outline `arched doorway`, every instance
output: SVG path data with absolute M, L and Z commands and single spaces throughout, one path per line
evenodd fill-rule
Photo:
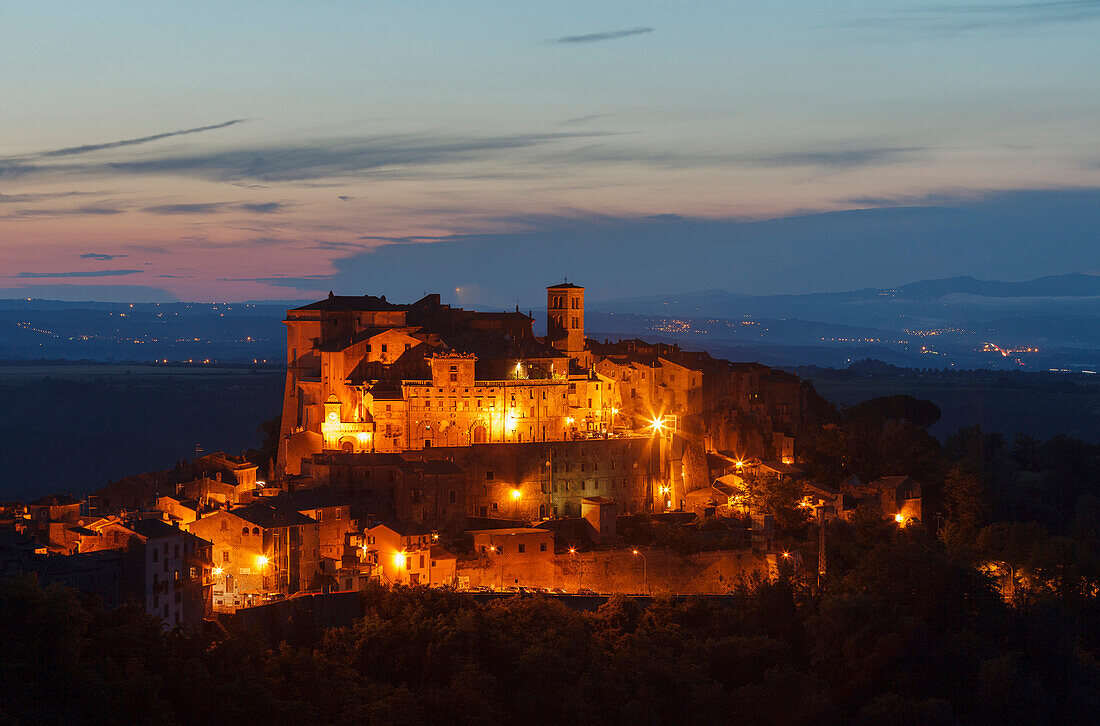
M 487 437 L 486 426 L 478 424 L 473 431 L 473 444 L 481 444 L 486 443 Z

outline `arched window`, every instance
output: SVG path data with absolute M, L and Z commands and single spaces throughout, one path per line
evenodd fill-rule
M 247 536 L 249 533 L 249 529 L 247 526 L 242 528 L 242 535 L 243 535 Z
M 257 527 L 253 527 L 252 532 L 253 535 L 259 535 L 260 533 L 259 528 Z

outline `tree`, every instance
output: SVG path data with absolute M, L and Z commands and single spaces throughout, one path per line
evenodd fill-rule
M 945 520 L 939 536 L 949 548 L 956 551 L 972 542 L 988 510 L 987 490 L 981 476 L 967 462 L 957 462 L 950 467 L 944 477 L 942 491 Z

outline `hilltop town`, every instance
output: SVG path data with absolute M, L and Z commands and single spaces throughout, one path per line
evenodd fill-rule
M 407 304 L 369 295 L 329 297 L 287 312 L 286 380 L 281 418 L 265 452 L 249 458 L 213 452 L 162 470 L 122 478 L 80 499 L 57 494 L 31 503 L 6 503 L 0 525 L 3 575 L 33 573 L 42 583 L 59 582 L 97 595 L 109 606 L 136 599 L 167 626 L 199 624 L 203 619 L 305 594 L 363 590 L 373 583 L 482 591 L 535 591 L 558 594 L 725 594 L 750 578 L 773 577 L 785 568 L 824 576 L 827 563 L 823 539 L 815 565 L 787 549 L 776 535 L 779 490 L 805 521 L 847 518 L 859 506 L 902 527 L 922 519 L 922 485 L 902 471 L 870 481 L 826 481 L 806 474 L 804 455 L 829 429 L 829 408 L 806 381 L 763 365 L 729 362 L 673 345 L 640 340 L 598 341 L 585 336 L 585 288 L 567 281 L 547 288 L 546 336 L 536 336 L 533 317 L 521 312 L 478 312 L 447 306 L 436 293 Z

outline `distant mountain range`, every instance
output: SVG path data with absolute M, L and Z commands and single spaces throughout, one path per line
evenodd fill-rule
M 636 329 L 711 347 L 734 345 L 851 348 L 886 345 L 904 365 L 967 366 L 997 365 L 1093 368 L 1100 356 L 1100 275 L 1066 274 L 1019 282 L 987 281 L 971 277 L 925 280 L 894 288 L 867 288 L 843 292 L 764 296 L 717 290 L 589 303 L 589 329 L 614 334 Z M 789 361 L 792 351 L 784 349 L 779 358 Z M 807 349 L 805 357 L 827 360 Z M 1015 349 L 1038 349 L 1016 354 Z M 986 342 L 997 347 L 987 351 Z
M 1100 363 L 1100 275 L 1067 274 L 1019 282 L 988 281 L 967 277 L 919 281 L 896 288 L 792 295 L 748 295 L 722 289 L 588 303 L 586 330 L 592 337 L 635 337 L 676 342 L 739 360 L 754 360 L 779 365 L 845 366 L 851 360 L 872 357 L 906 366 L 1096 370 Z M 0 301 L 0 359 L 42 358 L 144 360 L 276 361 L 282 358 L 286 335 L 281 322 L 287 309 L 304 301 L 278 301 L 219 304 L 187 303 L 88 303 L 24 299 Z M 533 311 L 539 332 L 545 319 L 541 311 Z

